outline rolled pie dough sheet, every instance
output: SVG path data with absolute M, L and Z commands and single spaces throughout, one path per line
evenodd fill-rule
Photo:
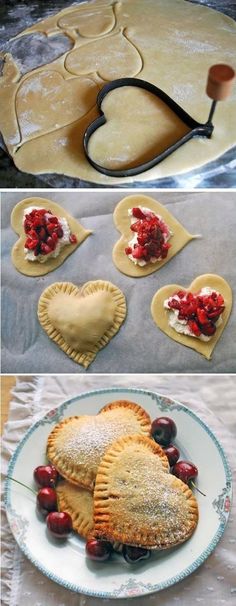
M 58 204 L 47 199 L 39 197 L 32 197 L 23 200 L 18 203 L 13 210 L 11 216 L 11 225 L 15 232 L 19 235 L 19 240 L 13 245 L 11 256 L 13 264 L 19 272 L 28 276 L 42 276 L 52 271 L 61 265 L 69 255 L 73 253 L 76 249 L 93 231 L 87 230 Z M 60 218 L 64 217 L 67 221 L 72 234 L 75 234 L 77 238 L 77 242 L 73 244 L 71 243 L 63 247 L 57 257 L 53 258 L 52 257 L 43 263 L 30 261 L 25 258 L 24 243 L 26 239 L 26 235 L 24 231 L 23 221 L 24 217 L 24 210 L 31 206 L 44 208 L 53 211 L 51 212 Z
M 158 270 L 169 261 L 189 242 L 194 239 L 200 236 L 196 235 L 191 235 L 164 206 L 152 198 L 142 194 L 128 196 L 119 202 L 115 209 L 113 217 L 115 225 L 122 235 L 113 248 L 113 261 L 118 270 L 127 275 L 133 277 L 141 277 L 146 276 Z M 133 233 L 130 229 L 131 222 L 131 218 L 128 214 L 128 210 L 138 206 L 143 206 L 150 209 L 156 214 L 161 216 L 172 232 L 173 234 L 169 240 L 171 247 L 166 258 L 155 263 L 150 262 L 143 266 L 136 265 L 125 253 L 125 249 L 132 237 Z
M 124 0 L 117 2 L 108 1 L 91 2 L 68 8 L 24 31 L 21 36 L 34 32 L 41 32 L 47 35 L 66 34 L 73 42 L 73 48 L 55 61 L 32 71 L 22 77 L 11 56 L 7 54 L 1 84 L 0 101 L 2 108 L 0 126 L 6 146 L 19 170 L 34 173 L 58 173 L 101 184 L 118 184 L 132 182 L 132 178 L 112 178 L 98 173 L 86 160 L 83 149 L 83 136 L 87 125 L 99 115 L 96 105 L 97 93 L 107 81 L 129 76 L 147 80 L 162 89 L 198 121 L 206 122 L 209 113 L 210 101 L 205 92 L 208 69 L 214 63 L 227 63 L 236 68 L 235 41 L 236 25 L 232 19 L 204 6 L 194 5 L 184 0 Z M 138 157 L 150 158 L 154 149 L 159 152 L 162 147 L 179 137 L 186 129 L 175 115 L 149 93 L 128 87 L 126 91 L 116 90 L 104 100 L 104 108 L 108 113 L 109 122 L 93 135 L 90 146 L 97 159 L 104 161 L 104 156 L 108 153 L 110 166 L 122 167 L 128 159 L 131 167 Z M 138 180 L 145 181 L 180 173 L 199 167 L 216 158 L 234 145 L 236 140 L 235 92 L 226 102 L 218 103 L 214 119 L 215 128 L 211 139 L 199 138 L 190 141 L 157 166 L 139 175 Z M 160 137 L 158 144 L 155 137 Z
M 122 291 L 110 282 L 99 280 L 88 282 L 79 288 L 70 282 L 59 282 L 53 284 L 44 290 L 39 300 L 38 307 L 38 319 L 48 336 L 73 360 L 87 368 L 95 358 L 99 350 L 103 348 L 119 330 L 126 317 L 126 301 Z
M 152 300 L 151 307 L 151 311 L 153 319 L 157 326 L 168 336 L 179 343 L 193 349 L 204 356 L 207 360 L 211 359 L 213 351 L 225 328 L 231 312 L 232 306 L 232 290 L 228 283 L 220 276 L 213 274 L 204 274 L 194 279 L 190 286 L 186 288 L 181 285 L 175 284 L 166 285 L 157 291 Z M 217 329 L 215 333 L 209 341 L 205 342 L 197 338 L 179 333 L 169 325 L 169 314 L 168 310 L 164 308 L 164 301 L 179 290 L 184 290 L 196 293 L 207 286 L 217 291 L 224 297 L 225 305 L 225 309 L 222 314 L 222 324 Z

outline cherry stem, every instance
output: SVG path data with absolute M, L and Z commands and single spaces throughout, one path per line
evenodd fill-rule
M 15 478 L 8 476 L 6 476 L 6 478 L 15 482 L 19 484 L 30 491 L 35 495 L 37 495 L 37 492 L 26 485 L 18 480 L 15 479 Z
M 191 483 L 190 481 L 191 484 L 201 495 L 206 496 L 206 494 L 201 491 L 195 484 L 191 479 Z

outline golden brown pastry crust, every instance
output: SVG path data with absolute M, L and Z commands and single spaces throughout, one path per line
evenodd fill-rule
M 119 439 L 107 450 L 99 466 L 96 481 L 94 493 L 94 516 L 95 536 L 111 541 L 118 541 L 125 544 L 145 547 L 151 549 L 164 549 L 175 546 L 187 540 L 192 534 L 196 527 L 198 519 L 198 511 L 197 502 L 188 486 L 172 475 L 168 473 L 169 467 L 167 458 L 160 446 L 148 438 L 141 436 L 128 436 Z
M 38 320 L 48 335 L 71 359 L 87 368 L 95 358 L 99 350 L 106 346 L 120 328 L 126 317 L 126 304 L 125 297 L 121 290 L 111 283 L 102 280 L 88 282 L 80 288 L 70 282 L 63 282 L 54 283 L 43 291 L 38 304 Z
M 11 225 L 15 232 L 19 235 L 19 239 L 14 245 L 12 249 L 12 261 L 17 270 L 27 276 L 42 276 L 52 271 L 61 265 L 69 255 L 73 253 L 76 248 L 93 232 L 86 229 L 58 204 L 47 199 L 33 196 L 29 198 L 24 199 L 17 204 L 14 208 L 11 215 Z M 49 258 L 44 264 L 36 261 L 33 262 L 25 259 L 24 244 L 26 237 L 23 224 L 24 211 L 29 207 L 38 207 L 36 206 L 52 211 L 57 217 L 66 219 L 72 233 L 76 235 L 77 242 L 73 244 L 70 243 L 62 248 L 58 256 L 54 258 Z
M 207 360 L 211 359 L 213 351 L 225 328 L 231 312 L 232 306 L 232 293 L 231 288 L 227 282 L 221 277 L 215 274 L 204 274 L 194 279 L 190 286 L 184 289 L 195 293 L 205 286 L 209 286 L 222 294 L 225 302 L 225 309 L 222 315 L 222 324 L 217 329 L 215 333 L 210 340 L 206 342 L 194 337 L 178 333 L 169 324 L 169 314 L 168 310 L 164 308 L 164 301 L 179 290 L 184 290 L 182 285 L 174 284 L 166 285 L 157 291 L 152 300 L 151 307 L 151 313 L 154 321 L 159 328 L 172 339 L 184 345 L 193 349 L 204 356 Z
M 129 195 L 119 202 L 115 209 L 113 217 L 115 225 L 121 234 L 121 238 L 116 243 L 113 249 L 113 261 L 118 270 L 127 275 L 133 277 L 141 277 L 149 275 L 158 270 L 175 256 L 181 249 L 198 236 L 191 235 L 164 206 L 149 196 L 142 194 Z M 129 259 L 124 251 L 132 237 L 132 233 L 130 229 L 131 222 L 131 218 L 128 214 L 128 210 L 138 206 L 143 206 L 148 208 L 156 214 L 161 216 L 173 234 L 168 242 L 172 245 L 166 258 L 154 263 L 148 263 L 144 266 L 136 265 L 133 261 Z
M 58 503 L 58 510 L 61 511 L 66 512 L 71 516 L 72 520 L 73 530 L 86 539 L 93 531 L 93 496 L 91 492 L 83 488 L 62 480 L 58 484 L 56 488 Z
M 140 433 L 145 436 L 150 435 L 151 425 L 151 421 L 147 413 L 134 403 L 129 402 L 124 407 L 124 402 L 120 405 L 118 401 L 114 407 L 110 408 L 95 416 L 83 415 L 85 416 L 74 416 L 65 419 L 55 426 L 48 438 L 47 447 L 47 455 L 50 462 L 54 464 L 61 476 L 71 482 L 92 491 L 94 486 L 98 466 L 107 448 L 121 436 Z

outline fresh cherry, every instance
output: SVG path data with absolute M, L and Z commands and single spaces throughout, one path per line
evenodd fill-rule
M 104 561 L 108 560 L 111 554 L 112 550 L 112 545 L 108 541 L 104 541 L 96 539 L 89 539 L 86 544 L 86 553 L 87 555 L 91 560 L 104 562 Z
M 174 475 L 182 481 L 187 484 L 189 484 L 195 487 L 198 492 L 204 496 L 206 496 L 203 492 L 198 489 L 193 481 L 198 475 L 198 470 L 196 466 L 192 463 L 188 461 L 179 461 L 173 466 L 172 470 L 172 474 Z
M 44 466 L 42 465 L 35 468 L 33 473 L 36 484 L 40 487 L 54 487 L 56 484 L 58 477 L 58 473 L 56 469 L 53 465 L 46 465 Z
M 180 453 L 177 447 L 172 444 L 168 444 L 170 445 L 168 446 L 163 449 L 168 459 L 170 467 L 173 467 L 177 462 L 179 458 L 180 454 Z
M 57 538 L 63 538 L 63 539 L 68 537 L 72 530 L 72 519 L 70 515 L 66 512 L 61 512 L 53 511 L 47 515 L 46 521 L 47 527 L 51 534 Z
M 172 419 L 168 417 L 159 417 L 152 422 L 151 433 L 155 441 L 161 445 L 168 446 L 172 440 L 176 437 L 177 431 L 176 425 Z
M 139 547 L 135 547 L 127 545 L 124 545 L 122 551 L 123 556 L 126 561 L 131 564 L 136 563 L 142 560 L 146 560 L 150 558 L 151 554 L 151 551 L 147 549 Z
M 53 512 L 57 511 L 57 495 L 56 491 L 52 488 L 48 487 L 43 487 L 38 491 L 36 501 L 37 502 L 37 506 L 42 515 L 46 515 L 50 512 L 55 511 Z

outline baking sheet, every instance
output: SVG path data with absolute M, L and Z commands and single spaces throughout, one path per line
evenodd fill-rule
M 175 342 L 162 333 L 153 322 L 150 311 L 152 297 L 160 287 L 170 283 L 178 283 L 187 287 L 198 274 L 217 273 L 227 280 L 235 294 L 236 274 L 236 242 L 235 238 L 236 222 L 235 192 L 176 193 L 156 192 L 151 195 L 166 206 L 192 234 L 202 233 L 203 239 L 190 242 L 183 250 L 159 271 L 145 278 L 135 279 L 121 274 L 114 266 L 112 260 L 112 248 L 119 235 L 114 225 L 112 216 L 115 206 L 123 197 L 120 192 L 28 192 L 2 193 L 2 196 L 2 357 L 2 373 L 115 373 L 204 372 L 236 372 L 236 309 L 234 304 L 229 322 L 214 351 L 212 360 L 208 361 L 196 352 Z M 128 312 L 127 317 L 119 332 L 105 348 L 101 350 L 87 371 L 67 357 L 47 336 L 37 321 L 37 305 L 39 297 L 45 288 L 56 281 L 69 281 L 78 284 L 97 279 L 109 280 L 121 288 L 127 298 Z M 10 213 L 17 202 L 33 195 L 46 197 L 59 203 L 86 227 L 95 231 L 55 272 L 39 278 L 31 278 L 22 275 L 13 267 L 10 256 L 12 246 L 17 238 L 10 226 Z
M 1 19 L 0 30 L 1 34 L 0 49 L 12 53 L 14 58 L 19 64 L 24 73 L 37 66 L 45 64 L 64 52 L 70 47 L 70 43 L 66 37 L 56 36 L 46 41 L 43 35 L 28 35 L 27 46 L 24 38 L 15 41 L 11 39 L 27 27 L 73 4 L 79 4 L 82 0 L 73 3 L 69 0 L 19 0 L 15 2 L 7 2 L 0 7 Z M 235 169 L 236 165 L 235 154 L 236 148 L 232 148 L 219 158 L 200 168 L 176 176 L 156 180 L 145 183 L 145 188 L 179 188 L 184 189 L 220 187 L 225 188 L 231 188 L 236 187 Z M 89 183 L 61 175 L 50 174 L 35 176 L 20 172 L 14 165 L 12 161 L 3 149 L 5 144 L 0 140 L 0 185 L 5 188 L 18 187 L 36 187 L 69 188 L 102 187 L 98 185 Z M 190 0 L 194 3 L 202 4 L 224 13 L 232 18 L 236 18 L 236 0 Z M 143 187 L 143 183 L 138 182 L 138 177 L 131 185 L 117 185 L 115 189 Z

